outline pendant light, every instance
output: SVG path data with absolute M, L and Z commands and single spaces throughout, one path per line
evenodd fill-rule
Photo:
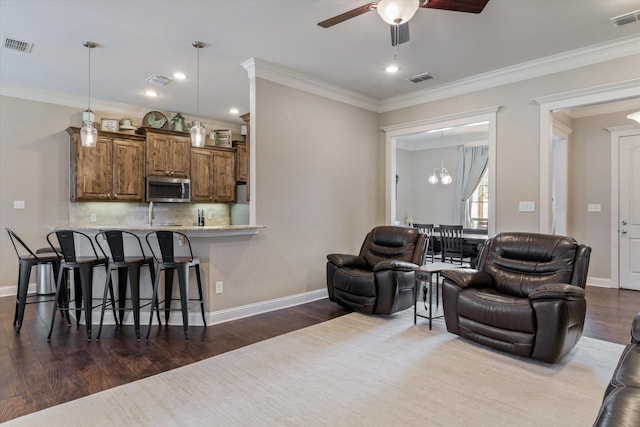
M 194 41 L 192 44 L 197 50 L 197 108 L 196 112 L 197 118 L 190 130 L 191 144 L 194 147 L 204 147 L 205 143 L 206 135 L 206 130 L 199 120 L 199 68 L 200 70 L 199 59 L 200 55 L 199 53 L 200 49 L 204 47 L 204 43 L 199 41 Z
M 444 150 L 443 143 L 443 131 L 441 131 L 440 145 L 441 145 L 441 168 L 434 168 L 432 175 L 428 179 L 429 184 L 436 184 L 440 181 L 444 185 L 448 185 L 452 183 L 452 178 L 443 164 L 443 154 Z
M 97 44 L 90 41 L 86 41 L 82 44 L 88 48 L 89 56 L 88 65 L 88 108 L 85 115 L 83 113 L 83 126 L 80 132 L 82 147 L 96 147 L 98 132 L 94 125 L 94 115 L 90 108 L 91 92 L 91 49 L 95 48 Z

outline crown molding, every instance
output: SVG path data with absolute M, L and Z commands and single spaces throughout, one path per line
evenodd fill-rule
M 530 79 L 594 64 L 633 55 L 640 54 L 640 35 L 631 35 L 606 42 L 554 55 L 481 74 L 433 88 L 385 99 L 380 104 L 379 112 L 386 112 L 443 99 Z
M 326 82 L 254 57 L 240 64 L 247 70 L 250 79 L 257 77 L 264 79 L 289 87 L 324 97 L 375 112 L 379 111 L 379 101 L 375 99 L 354 91 L 335 85 Z
M 78 96 L 15 85 L 11 85 L 4 83 L 0 83 L 0 95 L 53 104 L 82 109 L 85 110 L 87 106 L 87 96 Z M 134 117 L 142 117 L 150 110 L 147 108 L 92 98 L 91 101 L 91 110 L 98 111 L 107 113 L 118 114 L 125 117 L 129 116 Z

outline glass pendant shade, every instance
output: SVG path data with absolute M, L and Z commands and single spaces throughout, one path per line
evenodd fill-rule
M 86 113 L 86 120 L 83 120 L 83 126 L 80 131 L 81 139 L 81 143 L 83 147 L 95 147 L 97 143 L 98 132 L 94 125 L 93 120 L 94 116 L 91 110 L 91 49 L 95 48 L 97 44 L 91 41 L 86 41 L 82 43 L 88 50 L 88 107 L 86 111 L 83 115 Z
M 206 129 L 202 125 L 200 121 L 195 121 L 193 125 L 190 130 L 190 134 L 191 144 L 194 147 L 204 147 L 206 139 Z M 197 88 L 196 92 L 197 99 L 196 106 L 197 114 L 199 117 L 199 71 L 200 67 L 199 62 L 199 53 L 201 48 L 204 47 L 204 43 L 199 41 L 192 42 L 192 46 L 197 49 Z
M 385 22 L 391 25 L 399 25 L 409 21 L 415 14 L 419 7 L 419 0 L 381 0 L 376 7 L 377 12 Z
M 451 176 L 446 169 L 447 168 L 443 168 L 441 177 L 441 181 L 443 185 L 447 185 L 452 183 L 452 178 Z
M 89 121 L 84 121 L 80 133 L 81 139 L 81 143 L 83 147 L 95 147 L 97 142 L 98 133 L 96 128 L 94 127 L 93 122 Z
M 634 120 L 639 123 L 640 123 L 640 111 L 633 113 L 628 115 L 627 118 L 632 119 L 630 120 Z
M 200 121 L 196 121 L 190 130 L 191 144 L 194 147 L 204 147 L 205 143 L 206 135 L 206 131 L 205 127 L 201 125 Z
M 436 184 L 440 181 L 439 180 L 436 174 L 436 170 L 434 169 L 433 173 L 428 179 L 429 184 Z

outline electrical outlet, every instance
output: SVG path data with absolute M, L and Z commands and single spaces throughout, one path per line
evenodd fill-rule
M 14 209 L 25 209 L 25 202 L 22 200 L 14 200 Z
M 223 282 L 221 281 L 217 281 L 216 283 L 215 281 L 216 290 L 215 288 L 215 293 L 218 294 L 222 294 L 223 292 Z
M 519 211 L 522 212 L 535 212 L 535 202 L 533 201 L 520 201 L 519 204 Z
M 601 212 L 601 204 L 588 204 L 587 208 L 588 212 Z
M 214 219 L 213 218 L 213 212 L 209 211 L 207 214 L 207 218 L 210 220 Z
M 97 217 L 96 213 L 90 213 L 90 222 L 95 222 L 97 221 Z

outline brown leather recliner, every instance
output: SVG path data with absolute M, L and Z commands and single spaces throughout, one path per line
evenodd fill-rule
M 499 234 L 487 241 L 480 256 L 477 270 L 451 270 L 443 272 L 443 304 L 447 331 L 502 351 L 551 363 L 557 362 L 575 346 L 582 334 L 586 312 L 585 287 L 590 257 L 591 248 L 577 243 L 573 238 L 560 236 L 530 233 L 509 232 Z
M 361 248 L 359 255 L 331 254 L 327 255 L 327 287 L 330 300 L 353 310 L 370 314 L 390 314 L 411 307 L 414 299 L 415 283 L 415 269 L 419 266 L 424 254 L 427 236 L 419 233 L 417 229 L 397 226 L 378 226 L 368 233 Z

